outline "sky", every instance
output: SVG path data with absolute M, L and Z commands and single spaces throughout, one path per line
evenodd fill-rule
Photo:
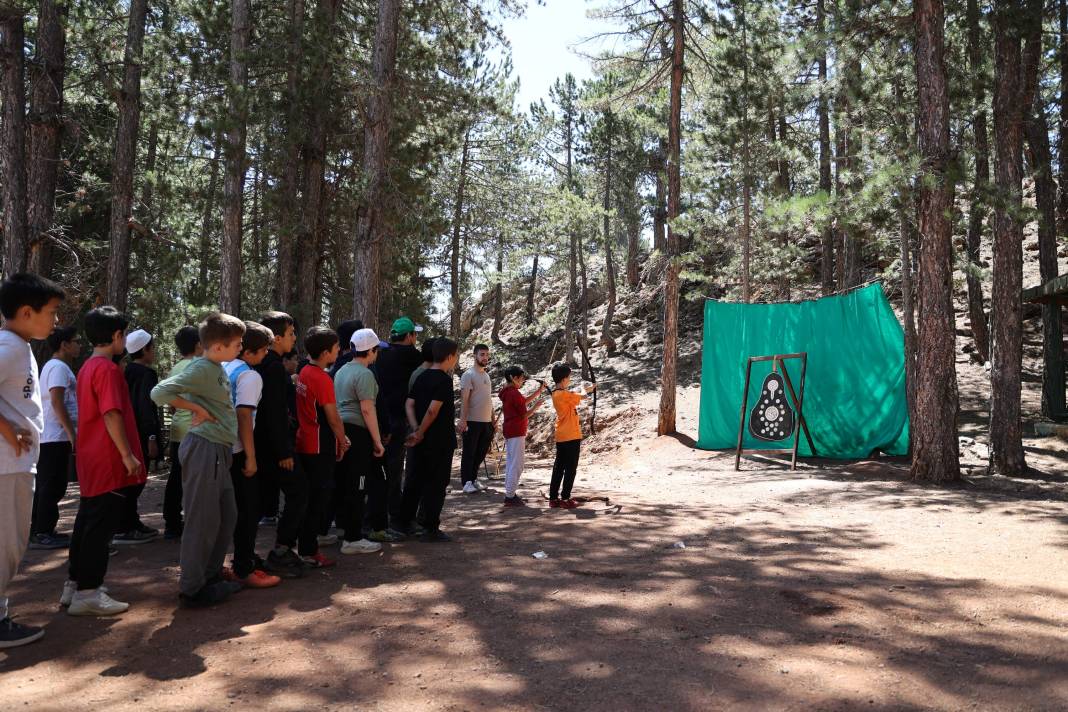
M 579 81 L 593 75 L 588 61 L 571 50 L 583 40 L 606 30 L 612 29 L 612 25 L 600 20 L 589 19 L 586 15 L 589 8 L 603 4 L 584 0 L 545 0 L 545 5 L 537 5 L 534 0 L 529 0 L 527 10 L 523 17 L 505 21 L 503 25 L 505 33 L 512 45 L 513 76 L 521 79 L 517 102 L 519 108 L 526 111 L 531 103 L 547 96 L 549 89 L 555 80 L 570 71 Z M 595 43 L 586 43 L 579 48 L 593 54 L 599 45 Z

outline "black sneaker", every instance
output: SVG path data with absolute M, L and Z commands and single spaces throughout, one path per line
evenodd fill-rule
M 147 543 L 157 538 L 157 533 L 150 533 L 144 532 L 138 529 L 130 531 L 117 533 L 112 540 L 112 544 L 117 545 L 137 545 Z
M 268 555 L 265 563 L 266 571 L 284 578 L 300 578 L 304 576 L 307 568 L 307 566 L 295 551 L 288 549 L 283 554 L 279 554 L 272 550 Z
M 135 529 L 141 533 L 149 536 L 154 537 L 159 535 L 159 531 L 144 524 L 143 522 L 139 521 Z
M 505 497 L 503 503 L 504 507 L 523 507 L 526 505 L 525 501 L 517 495 L 512 497 Z
M 241 589 L 241 585 L 235 582 L 219 581 L 204 585 L 195 595 L 179 594 L 179 605 L 183 608 L 200 608 L 207 607 L 224 602 L 236 591 Z
M 278 522 L 278 516 L 263 516 L 259 521 L 259 526 L 277 526 Z
M 44 628 L 24 625 L 14 622 L 10 617 L 6 617 L 0 621 L 0 649 L 13 648 L 28 644 L 40 639 L 44 634 Z
M 46 550 L 68 548 L 70 545 L 70 539 L 69 535 L 56 534 L 38 533 L 31 536 L 29 542 L 29 548 L 35 550 Z
M 165 528 L 163 536 L 164 540 L 180 540 L 183 534 L 184 526 L 180 526 L 176 528 Z
M 428 543 L 440 543 L 453 541 L 452 537 L 451 537 L 439 529 L 432 530 L 427 530 L 419 537 L 420 541 Z

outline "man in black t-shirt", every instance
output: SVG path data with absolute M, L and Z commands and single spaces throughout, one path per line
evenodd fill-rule
M 403 498 L 405 521 L 411 522 L 421 504 L 423 533 L 421 539 L 432 543 L 452 540 L 440 528 L 440 516 L 451 474 L 453 456 L 457 446 L 453 381 L 453 371 L 457 363 L 457 344 L 449 338 L 436 339 L 433 348 L 434 363 L 414 381 L 405 404 L 407 420 L 412 431 L 406 441 L 415 460 L 411 474 L 405 483 Z

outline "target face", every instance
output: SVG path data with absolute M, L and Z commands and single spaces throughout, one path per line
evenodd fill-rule
M 773 372 L 766 377 L 757 402 L 751 412 L 749 423 L 749 431 L 755 438 L 770 442 L 782 440 L 794 434 L 796 421 L 795 414 L 788 403 L 783 380 L 780 374 Z

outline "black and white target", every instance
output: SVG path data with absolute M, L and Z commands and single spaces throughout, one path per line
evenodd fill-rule
M 772 372 L 765 379 L 758 401 L 752 410 L 749 421 L 749 430 L 753 437 L 765 441 L 773 442 L 782 440 L 793 435 L 796 421 L 795 414 L 788 403 L 783 378 L 778 372 Z

